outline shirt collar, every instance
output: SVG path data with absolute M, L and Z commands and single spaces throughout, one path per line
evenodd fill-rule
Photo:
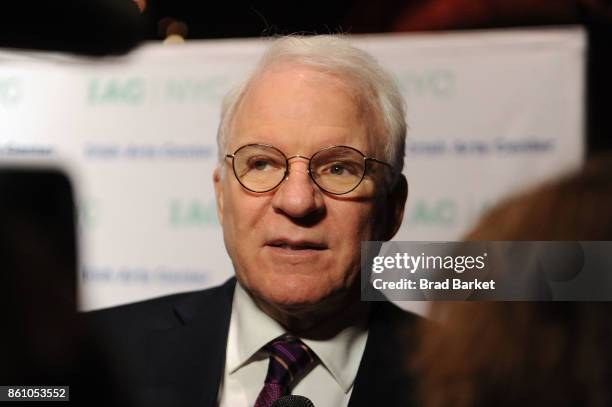
M 237 371 L 242 367 L 261 357 L 260 349 L 270 341 L 286 332 L 282 325 L 259 309 L 252 299 L 238 282 L 235 290 L 231 315 L 229 341 L 235 341 L 236 354 L 228 358 L 228 371 L 230 375 Z M 351 388 L 356 376 L 366 343 L 368 331 L 364 320 L 362 325 L 345 328 L 333 338 L 325 340 L 317 340 L 303 339 L 304 343 L 309 346 L 318 357 L 346 394 Z

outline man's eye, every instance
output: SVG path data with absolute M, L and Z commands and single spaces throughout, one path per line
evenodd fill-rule
M 254 168 L 261 171 L 265 170 L 269 163 L 266 161 L 262 160 L 258 160 L 253 163 L 253 168 Z
M 323 172 L 329 175 L 338 176 L 354 176 L 359 172 L 355 165 L 351 165 L 351 163 L 345 162 L 337 162 L 329 164 L 326 168 L 324 168 Z
M 330 167 L 329 172 L 333 175 L 341 175 L 344 173 L 345 169 L 342 165 L 338 164 L 335 164 Z
M 273 160 L 274 159 L 263 157 L 254 157 L 248 160 L 248 166 L 249 170 L 264 171 L 269 171 L 275 169 L 279 167 L 278 163 Z

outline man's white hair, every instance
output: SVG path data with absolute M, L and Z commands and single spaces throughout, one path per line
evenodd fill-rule
M 360 105 L 370 117 L 368 122 L 370 139 L 381 144 L 384 157 L 375 157 L 389 162 L 398 173 L 403 170 L 407 126 L 406 121 L 405 104 L 395 80 L 371 55 L 351 45 L 343 35 L 328 35 L 302 36 L 292 35 L 274 39 L 254 70 L 245 80 L 229 91 L 223 100 L 220 123 L 217 135 L 217 141 L 219 152 L 219 162 L 222 163 L 227 153 L 229 133 L 239 105 L 251 83 L 270 68 L 281 63 L 293 63 L 316 69 L 337 77 L 351 90 L 355 93 Z

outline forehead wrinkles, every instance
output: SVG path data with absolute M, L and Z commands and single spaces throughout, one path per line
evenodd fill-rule
M 332 84 L 328 78 L 322 78 L 309 72 L 305 72 L 303 69 L 294 71 L 286 68 L 283 70 L 270 70 L 264 73 L 254 84 L 250 93 L 244 98 L 252 104 L 249 106 L 265 113 L 269 113 L 280 114 L 281 118 L 291 120 L 302 120 L 308 117 L 311 112 L 317 108 L 311 103 L 304 103 L 310 97 L 314 97 L 317 91 L 321 89 L 329 89 Z M 279 111 L 277 103 L 266 95 L 271 93 L 267 91 L 266 87 L 274 86 L 276 83 L 278 87 L 273 90 L 273 94 L 278 97 L 285 98 L 288 96 L 297 103 L 285 103 Z
M 254 80 L 247 90 L 242 101 L 240 114 L 266 114 L 274 118 L 305 121 L 311 120 L 316 121 L 320 116 L 329 119 L 325 114 L 325 106 L 336 101 L 336 96 L 345 97 L 350 102 L 346 104 L 341 103 L 342 109 L 337 111 L 340 115 L 338 119 L 345 119 L 349 122 L 353 122 L 358 115 L 358 109 L 352 94 L 346 84 L 334 76 L 317 70 L 291 65 L 282 65 L 282 66 L 270 68 Z M 282 107 L 278 104 L 282 100 Z M 333 104 L 336 109 L 339 105 Z

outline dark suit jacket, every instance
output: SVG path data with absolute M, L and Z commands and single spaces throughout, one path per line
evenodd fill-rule
M 220 379 L 223 374 L 232 300 L 236 280 L 232 278 L 222 286 L 195 292 L 179 294 L 89 313 L 88 318 L 99 339 L 104 343 L 111 361 L 132 399 L 134 405 L 153 406 L 216 406 Z M 415 325 L 419 318 L 401 310 L 390 303 L 378 302 L 373 304 L 369 325 L 369 334 L 348 407 L 371 406 L 406 406 L 414 404 L 414 386 L 406 368 L 409 353 L 414 349 Z

